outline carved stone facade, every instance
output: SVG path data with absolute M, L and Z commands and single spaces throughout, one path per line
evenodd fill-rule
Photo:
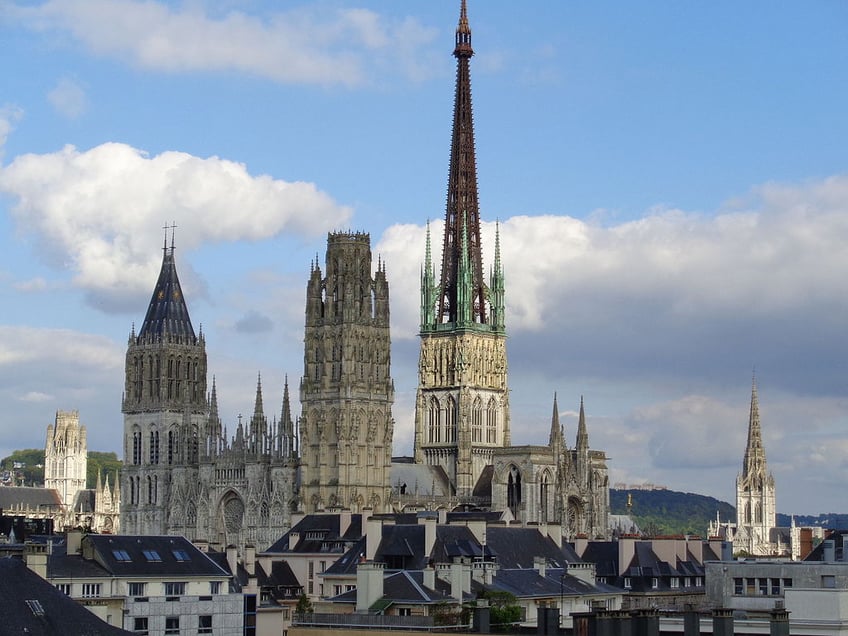
M 85 527 L 99 533 L 117 533 L 120 526 L 120 487 L 116 480 L 112 489 L 108 474 L 104 481 L 99 473 L 95 489 L 87 489 L 87 439 L 86 428 L 80 424 L 78 411 L 57 411 L 54 424 L 47 427 L 45 451 L 45 488 L 56 490 L 62 502 L 62 514 L 54 517 L 54 527 Z
M 329 508 L 348 508 L 356 512 L 367 506 L 378 512 L 388 510 L 393 430 L 392 406 L 394 399 L 394 387 L 390 369 L 389 295 L 384 264 L 379 263 L 373 277 L 369 234 L 360 233 L 333 233 L 328 235 L 324 277 L 317 263 L 313 265 L 307 288 L 304 370 L 300 388 L 302 414 L 299 422 L 302 460 L 300 501 L 306 513 Z
M 523 522 L 560 523 L 564 534 L 570 541 L 579 535 L 593 539 L 607 537 L 609 533 L 609 480 L 605 452 L 589 449 L 584 407 L 581 399 L 575 447 L 569 448 L 564 442 L 564 432 L 559 420 L 557 401 L 555 396 L 550 438 L 548 446 L 516 446 L 496 451 L 492 487 L 492 508 L 500 510 L 509 510 L 514 518 Z
M 122 531 L 127 534 L 177 534 L 222 545 L 268 547 L 290 523 L 290 514 L 295 501 L 295 475 L 297 464 L 297 449 L 286 384 L 281 416 L 269 422 L 263 410 L 261 382 L 258 383 L 253 415 L 245 425 L 240 418 L 234 436 L 230 439 L 218 415 L 216 386 L 207 396 L 207 361 L 203 334 L 195 335 L 177 276 L 173 245 L 165 247 L 162 268 L 141 329 L 130 334 L 127 352 L 124 400 L 124 468 L 122 472 Z
M 86 428 L 80 424 L 78 411 L 57 411 L 54 425 L 48 425 L 45 449 L 45 488 L 51 488 L 57 491 L 64 505 L 69 508 L 73 505 L 76 493 L 86 488 L 87 454 L 87 437 Z
M 511 446 L 505 322 L 505 278 L 501 262 L 499 230 L 495 231 L 494 260 L 487 285 L 483 280 L 481 242 L 469 64 L 473 53 L 466 4 L 462 2 L 454 49 L 457 71 L 442 265 L 438 283 L 431 255 L 430 233 L 428 227 L 421 283 L 421 338 L 415 420 L 415 462 L 443 468 L 452 491 L 444 499 L 456 498 L 466 504 L 510 511 L 513 518 L 525 522 L 561 523 L 567 537 L 585 534 L 594 538 L 608 536 L 609 490 L 605 452 L 590 450 L 582 401 L 575 449 L 564 445 L 555 399 L 551 437 L 548 446 Z M 398 500 L 409 496 L 399 492 Z

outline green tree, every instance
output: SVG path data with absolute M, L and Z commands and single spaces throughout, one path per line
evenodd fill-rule
M 116 475 L 119 475 L 122 463 L 114 452 L 107 452 L 89 451 L 87 457 L 87 473 L 86 478 L 87 484 L 87 488 L 94 488 L 96 485 L 98 472 L 102 474 L 104 479 L 108 476 L 110 485 L 114 491 Z
M 479 597 L 488 600 L 490 608 L 490 626 L 493 631 L 502 632 L 512 632 L 516 623 L 520 622 L 522 617 L 522 612 L 515 596 L 508 592 L 486 590 Z
M 313 613 L 314 609 L 311 601 L 305 593 L 301 593 L 297 604 L 295 609 L 295 613 L 302 614 L 309 614 Z
M 43 449 L 26 449 L 15 451 L 9 456 L 0 461 L 0 468 L 4 471 L 9 471 L 14 480 L 14 485 L 37 486 L 43 486 L 44 480 L 44 467 L 45 453 Z M 15 464 L 22 465 L 21 467 L 15 468 Z

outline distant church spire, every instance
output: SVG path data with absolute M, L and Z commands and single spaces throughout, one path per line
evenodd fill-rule
M 557 395 L 555 391 L 553 401 L 553 409 L 549 442 L 552 449 L 561 451 L 563 442 L 561 425 L 558 410 Z
M 757 391 L 756 376 L 752 380 L 752 386 L 747 440 L 747 444 L 743 461 L 742 478 L 754 487 L 761 487 L 762 482 L 766 475 L 766 458 L 762 438 Z
M 578 424 L 576 447 L 578 451 L 583 450 L 588 450 L 589 446 L 588 439 L 588 435 L 585 416 L 583 396 L 581 396 Z
M 477 183 L 470 72 L 470 60 L 473 54 L 466 4 L 463 0 L 456 35 L 456 45 L 453 53 L 457 60 L 457 69 L 451 151 L 446 210 L 442 267 L 436 322 L 456 323 L 464 308 L 460 306 L 459 271 L 463 250 L 469 263 L 471 294 L 465 301 L 471 314 L 473 322 L 488 324 L 485 283 L 483 277 Z

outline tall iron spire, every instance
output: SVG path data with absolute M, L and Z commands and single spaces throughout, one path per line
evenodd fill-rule
M 196 338 L 177 274 L 174 256 L 173 234 L 171 247 L 167 247 L 167 233 L 163 249 L 163 260 L 158 280 L 154 291 L 143 323 L 138 333 L 139 342 L 147 336 L 158 338 L 166 336 L 187 338 L 189 342 L 194 342 Z
M 470 74 L 470 60 L 473 54 L 466 4 L 463 0 L 457 29 L 454 55 L 457 59 L 457 72 L 445 225 L 444 246 L 437 317 L 438 322 L 456 322 L 461 311 L 458 305 L 458 271 L 462 250 L 466 252 L 471 272 L 472 294 L 469 300 L 473 323 L 487 323 L 486 294 L 482 264 L 474 134 Z M 462 240 L 464 232 L 466 240 Z

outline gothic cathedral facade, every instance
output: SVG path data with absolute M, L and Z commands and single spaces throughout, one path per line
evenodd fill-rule
M 457 62 L 454 112 L 441 272 L 437 283 L 431 257 L 429 229 L 421 285 L 421 311 L 418 386 L 415 409 L 414 453 L 416 462 L 443 467 L 454 494 L 462 498 L 472 497 L 488 466 L 492 465 L 495 450 L 510 445 L 509 396 L 507 382 L 506 338 L 504 318 L 504 282 L 497 239 L 493 266 L 487 286 L 483 274 L 470 77 L 471 33 L 463 1 L 454 52 Z
M 511 446 L 505 322 L 505 279 L 501 260 L 499 231 L 496 225 L 493 264 L 486 284 L 483 274 L 469 59 L 473 56 L 466 1 L 462 1 L 453 54 L 457 65 L 443 250 L 439 280 L 432 262 L 429 225 L 421 281 L 420 351 L 414 441 L 416 462 L 443 468 L 455 496 L 471 505 L 486 505 L 495 510 L 509 510 L 514 518 L 523 522 L 560 523 L 567 537 L 585 534 L 594 538 L 608 536 L 609 486 L 605 452 L 590 450 L 582 399 L 575 448 L 569 449 L 564 442 L 555 399 L 552 432 L 547 446 Z
M 234 435 L 230 438 L 218 415 L 216 386 L 207 395 L 207 361 L 204 336 L 194 331 L 177 274 L 172 241 L 170 248 L 165 244 L 161 270 L 141 329 L 129 335 L 125 369 L 125 385 L 122 410 L 124 415 L 124 467 L 122 473 L 122 531 L 127 534 L 167 535 L 176 534 L 221 545 L 254 545 L 263 549 L 279 538 L 281 528 L 289 527 L 291 510 L 296 501 L 294 492 L 297 451 L 286 384 L 281 416 L 269 422 L 264 413 L 261 382 L 257 386 L 253 416 L 245 424 L 240 419 Z
M 390 370 L 389 294 L 384 263 L 379 263 L 373 276 L 369 234 L 363 233 L 332 233 L 328 235 L 324 275 L 317 262 L 313 264 L 307 288 L 305 331 L 304 373 L 300 387 L 302 414 L 300 418 L 301 466 L 301 505 L 308 514 L 318 510 L 345 508 L 358 512 L 366 506 L 377 512 L 387 512 L 391 493 L 390 476 L 392 450 L 394 386 Z

